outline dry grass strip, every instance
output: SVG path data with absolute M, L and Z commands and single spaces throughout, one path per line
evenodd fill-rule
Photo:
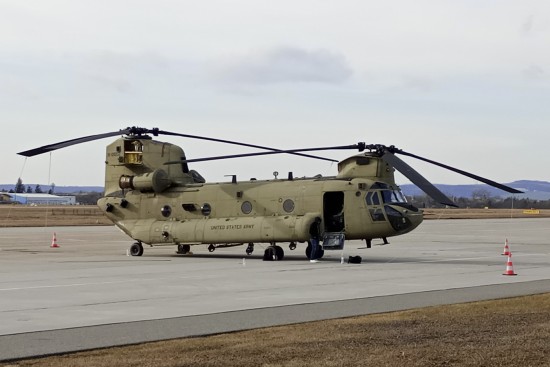
M 126 347 L 105 349 L 17 362 L 10 366 L 99 366 L 261 366 L 265 367 L 288 366 L 520 366 L 550 366 L 550 294 L 545 294 L 518 298 L 435 307 L 383 314 L 253 330 L 213 336 L 166 341 Z

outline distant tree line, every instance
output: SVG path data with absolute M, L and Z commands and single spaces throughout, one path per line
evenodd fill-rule
M 40 185 L 38 183 L 35 187 L 33 191 L 33 188 L 29 185 L 25 186 L 21 178 L 18 178 L 18 179 L 15 185 L 14 189 L 11 189 L 7 192 L 12 193 L 44 193 L 44 192 Z M 55 185 L 53 182 L 50 189 L 46 192 L 49 194 L 53 194 L 54 193 Z
M 82 191 L 71 195 L 75 195 L 75 200 L 78 204 L 85 205 L 94 205 L 98 202 L 96 201 L 103 196 L 103 192 L 84 192 Z M 22 180 L 19 178 L 14 188 L 9 190 L 7 192 L 12 193 L 45 193 L 40 185 L 38 184 L 33 188 L 29 185 L 24 185 Z M 53 182 L 50 189 L 46 192 L 49 194 L 54 194 L 55 185 Z M 1 191 L 6 192 L 5 190 Z

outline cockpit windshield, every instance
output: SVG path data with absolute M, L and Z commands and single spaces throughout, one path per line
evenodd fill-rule
M 382 197 L 385 204 L 398 203 L 405 203 L 407 202 L 405 197 L 400 190 L 381 190 Z

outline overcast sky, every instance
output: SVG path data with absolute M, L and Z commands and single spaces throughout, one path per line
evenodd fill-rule
M 15 183 L 20 175 L 24 183 L 67 185 L 103 185 L 105 147 L 112 139 L 83 144 L 25 160 L 16 152 L 64 140 L 139 126 L 285 148 L 343 145 L 364 141 L 389 145 L 499 181 L 508 182 L 520 179 L 550 180 L 550 1 L 465 0 L 367 1 L 336 0 L 128 1 L 0 0 L 0 114 L 2 126 L 0 183 Z M 273 171 L 297 176 L 336 175 L 336 165 L 292 156 L 270 156 L 192 165 L 209 181 L 227 181 L 226 175 L 237 174 L 239 178 L 271 178 Z M 162 138 L 181 145 L 189 158 L 246 152 L 251 150 L 186 139 Z M 406 161 L 435 183 L 474 183 L 471 179 L 404 157 Z M 355 152 L 334 151 L 322 154 L 340 160 Z M 409 182 L 400 175 L 397 183 Z

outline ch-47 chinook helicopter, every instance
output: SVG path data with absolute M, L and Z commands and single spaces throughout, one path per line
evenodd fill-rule
M 285 250 L 277 243 L 289 243 L 290 250 L 296 249 L 298 243 L 307 243 L 306 256 L 311 258 L 310 227 L 316 218 L 320 218 L 325 248 L 331 246 L 342 248 L 345 240 L 365 240 L 367 249 L 371 247 L 373 239 L 380 239 L 387 244 L 387 238 L 410 232 L 423 221 L 422 211 L 407 202 L 394 180 L 394 169 L 398 170 L 437 202 L 450 206 L 456 206 L 449 198 L 396 155 L 400 154 L 425 161 L 485 183 L 511 193 L 522 193 L 520 191 L 476 175 L 398 149 L 393 146 L 358 144 L 340 146 L 285 150 L 232 141 L 145 128 L 129 127 L 119 131 L 77 138 L 17 153 L 28 157 L 89 141 L 121 135 L 118 139 L 108 145 L 106 151 L 105 196 L 98 200 L 98 206 L 115 225 L 136 241 L 130 248 L 131 256 L 143 255 L 143 245 L 176 245 L 179 253 L 189 253 L 192 245 L 207 245 L 210 252 L 219 247 L 247 245 L 246 254 L 251 255 L 257 242 L 267 244 L 263 260 L 283 260 Z M 303 152 L 338 150 L 351 149 L 361 152 L 338 163 L 338 174 L 333 177 L 296 178 L 290 173 L 283 179 L 239 181 L 234 175 L 230 183 L 207 183 L 197 171 L 189 169 L 189 164 L 195 162 L 272 154 L 290 154 L 336 162 L 331 159 L 307 154 Z M 182 148 L 174 144 L 154 140 L 151 135 L 177 136 L 245 146 L 263 150 L 253 153 L 193 159 L 187 159 Z M 316 258 L 324 255 L 322 247 Z

